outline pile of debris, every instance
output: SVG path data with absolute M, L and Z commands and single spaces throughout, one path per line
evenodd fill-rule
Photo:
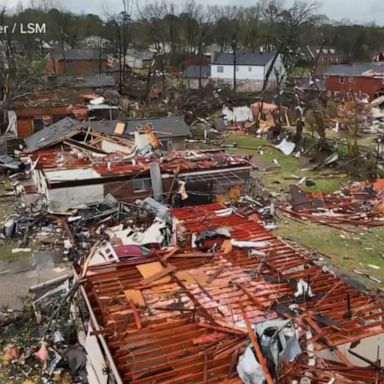
M 72 252 L 74 279 L 62 281 L 54 288 L 43 285 L 44 291 L 34 300 L 28 311 L 23 312 L 20 321 L 2 322 L 4 357 L 9 377 L 40 376 L 47 382 L 61 379 L 67 375 L 70 382 L 96 382 L 108 379 L 118 383 L 247 383 L 293 383 L 301 380 L 349 383 L 375 383 L 374 379 L 384 380 L 383 370 L 376 360 L 376 349 L 384 332 L 382 320 L 384 309 L 378 298 L 358 290 L 333 272 L 275 236 L 263 227 L 274 228 L 275 204 L 245 196 L 235 205 L 213 204 L 172 209 L 150 198 L 126 206 L 110 196 L 100 204 L 89 204 L 62 215 L 48 215 L 53 221 L 37 227 L 37 232 L 57 232 L 63 241 L 62 247 Z M 356 198 L 359 191 L 353 186 L 348 190 Z M 18 336 L 11 336 L 18 325 Z M 35 366 L 39 360 L 43 367 Z
M 326 194 L 319 192 L 306 192 L 296 185 L 292 185 L 290 190 L 291 202 L 291 206 L 278 206 L 283 213 L 295 218 L 304 219 L 334 227 L 348 230 L 347 226 L 352 226 L 375 227 L 384 225 L 384 180 L 380 179 L 372 184 L 365 182 L 358 182 L 354 183 L 340 192 L 336 192 L 332 194 Z
M 138 383 L 170 382 L 175 383 L 223 382 L 228 383 L 269 382 L 291 383 L 305 377 L 310 381 L 319 378 L 349 383 L 351 373 L 342 369 L 356 370 L 356 383 L 363 383 L 363 371 L 370 377 L 375 373 L 380 380 L 384 379 L 381 368 L 373 363 L 376 350 L 367 356 L 369 368 L 361 368 L 361 352 L 367 344 L 376 345 L 375 336 L 384 334 L 384 330 L 381 320 L 384 310 L 377 299 L 359 291 L 327 268 L 319 265 L 267 231 L 260 224 L 261 216 L 267 212 L 259 212 L 251 205 L 240 207 L 242 215 L 232 206 L 213 204 L 203 206 L 169 209 L 150 198 L 140 203 L 135 215 L 139 220 L 129 220 L 113 226 L 98 225 L 102 236 L 75 266 L 76 278 L 82 280 L 79 301 L 84 301 L 90 320 L 86 325 L 87 338 L 97 338 L 111 377 L 120 383 L 134 381 Z M 326 362 L 322 357 L 324 353 L 337 363 Z M 329 367 L 326 373 L 321 374 L 322 367 Z M 304 366 L 312 367 L 306 371 L 301 371 Z
M 59 279 L 52 290 L 50 284 L 42 284 L 34 289 L 36 296 L 34 300 L 25 304 L 23 310 L 19 311 L 3 310 L 0 314 L 0 345 L 2 352 L 0 363 L 0 379 L 14 382 L 33 383 L 37 382 L 48 383 L 58 382 L 67 383 L 88 383 L 86 350 L 78 343 L 79 317 L 71 313 L 71 304 L 74 294 L 78 288 L 79 282 L 74 283 L 68 279 Z

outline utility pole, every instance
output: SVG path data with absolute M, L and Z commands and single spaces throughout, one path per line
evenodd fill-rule
M 235 38 L 232 42 L 233 56 L 233 89 L 235 93 L 237 88 L 236 79 L 237 61 L 237 46 Z

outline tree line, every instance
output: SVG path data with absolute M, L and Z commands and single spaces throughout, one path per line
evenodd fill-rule
M 384 28 L 374 25 L 354 25 L 350 23 L 335 23 L 319 13 L 319 4 L 298 0 L 288 5 L 282 0 L 259 0 L 253 7 L 231 6 L 205 6 L 192 0 L 186 0 L 183 4 L 166 0 L 158 0 L 143 6 L 133 0 L 122 0 L 120 12 L 113 13 L 105 11 L 103 15 L 87 14 L 77 14 L 55 6 L 50 0 L 33 0 L 27 8 L 18 7 L 15 12 L 3 7 L 0 14 L 2 25 L 34 23 L 46 23 L 46 33 L 42 35 L 20 34 L 19 29 L 11 37 L 9 32 L 0 36 L 2 40 L 11 43 L 8 48 L 17 52 L 17 47 L 22 48 L 27 56 L 34 57 L 44 54 L 44 43 L 48 42 L 60 46 L 65 45 L 74 48 L 82 47 L 82 43 L 87 36 L 98 36 L 105 41 L 106 48 L 113 53 L 130 48 L 145 49 L 151 46 L 160 53 L 166 46 L 171 54 L 189 53 L 196 54 L 204 53 L 209 45 L 216 44 L 223 51 L 233 49 L 233 45 L 250 50 L 262 48 L 269 51 L 283 47 L 287 54 L 295 52 L 307 45 L 318 46 L 322 43 L 326 46 L 331 46 L 351 60 L 369 60 L 374 52 L 382 49 L 382 42 L 384 38 Z

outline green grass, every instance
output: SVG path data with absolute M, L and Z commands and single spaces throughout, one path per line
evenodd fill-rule
M 271 145 L 267 140 L 252 136 L 240 135 L 231 135 L 226 138 L 226 143 L 231 143 L 236 142 L 239 147 L 250 147 L 255 149 L 250 149 L 238 148 L 235 152 L 251 154 L 255 158 L 259 158 L 271 162 L 276 159 L 280 165 L 280 169 L 272 172 L 264 173 L 263 177 L 264 185 L 268 190 L 276 192 L 288 188 L 291 184 L 295 183 L 295 179 L 287 180 L 285 178 L 293 176 L 302 177 L 306 176 L 315 179 L 316 185 L 307 189 L 310 191 L 320 191 L 330 193 L 340 189 L 346 182 L 346 178 L 336 178 L 316 179 L 316 176 L 323 176 L 330 174 L 330 170 L 325 169 L 320 171 L 301 171 L 298 159 L 289 155 L 285 155 L 278 150 L 264 145 Z M 228 151 L 234 151 L 232 149 Z
M 11 251 L 13 248 L 17 248 L 17 244 L 15 241 L 11 241 L 7 240 L 5 245 L 0 245 L 0 261 L 11 262 L 17 260 L 19 260 L 23 258 L 30 257 L 31 253 L 22 253 L 12 254 Z M 3 224 L 14 211 L 14 203 L 11 198 L 0 198 L 0 228 Z M 11 185 L 7 182 L 3 183 L 0 183 L 0 195 L 6 192 L 6 191 Z
M 304 246 L 315 250 L 329 257 L 331 261 L 342 271 L 346 272 L 354 276 L 366 286 L 377 288 L 384 286 L 384 250 L 382 246 L 382 242 L 384 237 L 384 228 L 376 228 L 365 231 L 363 229 L 357 234 L 344 232 L 336 229 L 310 222 L 301 223 L 296 221 L 284 218 L 280 222 L 278 227 L 274 233 L 286 239 L 292 240 Z M 378 284 L 371 280 L 361 276 L 353 272 L 355 269 L 366 272 L 383 282 Z M 374 269 L 368 266 L 369 263 L 380 267 L 380 269 Z

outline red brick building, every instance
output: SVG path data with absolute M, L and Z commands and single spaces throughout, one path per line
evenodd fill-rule
M 379 96 L 384 95 L 384 65 L 376 63 L 360 63 L 362 64 L 340 65 L 331 66 L 324 74 L 325 76 L 325 84 L 328 97 L 342 97 L 351 98 L 352 96 L 360 98 L 366 96 L 371 100 Z
M 108 65 L 107 55 L 98 49 L 71 49 L 64 51 L 52 51 L 45 56 L 44 69 L 45 73 L 59 76 L 68 75 L 92 75 L 104 72 Z

